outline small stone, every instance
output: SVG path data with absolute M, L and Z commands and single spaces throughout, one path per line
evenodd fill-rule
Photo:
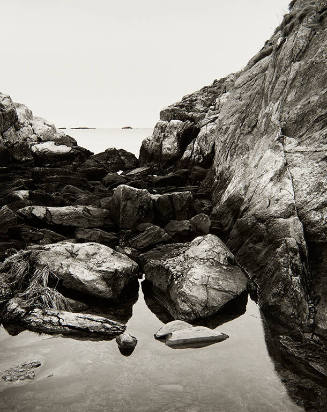
M 188 329 L 192 328 L 192 325 L 184 321 L 180 320 L 174 320 L 164 325 L 155 333 L 154 337 L 157 339 L 165 338 L 166 337 L 170 334 L 177 331 L 182 330 Z
M 24 380 L 28 379 L 31 380 L 35 378 L 35 373 L 34 369 L 40 367 L 42 362 L 38 361 L 30 361 L 32 362 L 27 362 L 19 365 L 15 367 L 9 369 L 4 372 L 2 376 L 2 379 L 7 382 L 14 382 L 20 380 Z
M 116 339 L 117 344 L 120 351 L 124 356 L 129 356 L 134 350 L 137 344 L 137 338 L 134 337 L 127 333 L 123 333 L 123 334 L 117 336 Z

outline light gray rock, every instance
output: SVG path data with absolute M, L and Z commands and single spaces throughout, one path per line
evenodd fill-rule
M 13 382 L 27 380 L 33 380 L 35 377 L 35 369 L 40 367 L 42 362 L 38 361 L 31 361 L 29 362 L 25 362 L 7 370 L 3 372 L 1 377 L 4 381 L 9 382 Z
M 11 317 L 13 321 L 26 328 L 33 331 L 51 334 L 61 334 L 71 336 L 110 339 L 125 332 L 126 326 L 122 324 L 103 317 L 90 314 L 80 313 L 75 313 L 66 311 L 50 309 L 35 309 L 28 311 L 19 306 L 18 300 L 13 299 L 7 303 L 6 313 L 7 319 Z
M 182 346 L 203 345 L 211 344 L 219 342 L 226 340 L 229 336 L 223 333 L 201 326 L 198 326 L 190 328 L 175 331 L 170 334 L 167 338 L 165 342 L 167 346 L 174 347 Z
M 174 332 L 187 329 L 192 328 L 192 325 L 184 321 L 180 320 L 176 320 L 168 323 L 164 325 L 155 333 L 154 337 L 157 339 L 161 339 L 166 337 Z
M 137 339 L 126 332 L 116 337 L 116 341 L 120 349 L 133 349 L 136 347 L 137 343 Z
M 246 291 L 247 283 L 247 278 L 236 263 L 232 254 L 220 239 L 214 235 L 209 234 L 195 239 L 191 243 L 181 244 L 172 244 L 154 249 L 140 256 L 140 260 L 145 274 L 145 278 L 167 296 L 161 301 L 174 318 L 188 321 L 212 315 L 220 310 L 226 304 Z
M 87 228 L 107 226 L 112 226 L 112 222 L 110 218 L 108 210 L 89 206 L 72 206 L 56 207 L 34 206 L 28 206 L 18 210 L 18 214 L 28 220 L 32 220 L 34 219 L 39 220 L 49 225 L 69 226 L 83 228 Z

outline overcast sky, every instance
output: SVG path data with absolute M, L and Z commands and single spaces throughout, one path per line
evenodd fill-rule
M 120 127 L 126 125 L 138 127 L 152 127 L 158 118 L 160 109 L 178 100 L 184 95 L 196 90 L 218 78 L 241 69 L 271 35 L 283 16 L 287 12 L 289 0 L 83 0 L 1 0 L 1 91 L 10 95 L 15 100 L 26 104 L 37 114 L 55 123 L 58 127 L 83 125 L 101 127 Z

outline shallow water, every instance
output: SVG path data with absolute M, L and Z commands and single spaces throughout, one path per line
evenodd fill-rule
M 142 140 L 151 135 L 153 129 L 149 128 L 121 129 L 113 128 L 99 128 L 95 129 L 66 129 L 62 131 L 73 137 L 77 140 L 79 146 L 81 146 L 90 150 L 96 154 L 105 150 L 111 147 L 121 148 L 129 151 L 133 153 L 138 157 Z
M 136 411 L 169 411 L 208 412 L 213 411 L 232 412 L 237 411 L 266 412 L 299 411 L 303 410 L 294 404 L 275 370 L 275 366 L 268 353 L 265 341 L 265 332 L 258 307 L 254 302 L 248 301 L 246 313 L 218 327 L 220 331 L 227 333 L 231 337 L 225 341 L 204 348 L 190 349 L 173 349 L 154 339 L 153 334 L 160 328 L 165 317 L 160 314 L 157 307 L 147 294 L 146 303 L 140 287 L 139 297 L 133 307 L 133 316 L 130 307 L 122 306 L 117 316 L 126 320 L 131 316 L 127 324 L 127 331 L 138 338 L 138 344 L 131 357 L 124 357 L 119 351 L 115 341 L 90 341 L 43 335 L 25 331 L 16 336 L 10 336 L 4 328 L 0 326 L 0 372 L 27 361 L 40 360 L 43 365 L 36 370 L 36 380 L 17 383 L 6 383 L 0 380 L 0 411 Z M 77 130 L 67 129 L 66 133 L 76 138 L 79 145 L 98 153 L 109 147 L 123 148 L 137 154 L 143 138 L 151 135 L 152 129 L 105 129 Z M 151 310 L 158 314 L 160 320 Z
M 127 331 L 138 338 L 138 345 L 130 357 L 121 356 L 115 341 L 87 341 L 41 335 L 26 331 L 16 336 L 10 336 L 4 328 L 0 328 L 0 371 L 26 361 L 39 360 L 43 363 L 36 371 L 36 380 L 25 383 L 0 383 L 0 410 L 11 411 L 139 411 L 225 411 L 276 411 L 298 411 L 302 410 L 291 401 L 285 388 L 274 370 L 274 365 L 267 352 L 260 313 L 256 304 L 252 300 L 248 302 L 245 314 L 217 328 L 231 336 L 226 341 L 202 348 L 192 349 L 173 349 L 154 339 L 153 335 L 163 323 L 150 311 L 145 302 L 141 287 L 139 297 L 133 308 L 133 315 L 127 324 Z

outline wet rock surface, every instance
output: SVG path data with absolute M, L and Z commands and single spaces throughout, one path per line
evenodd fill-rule
M 227 303 L 246 291 L 247 279 L 243 272 L 237 265 L 232 254 L 218 237 L 211 235 L 195 238 L 191 243 L 181 244 L 175 244 L 157 248 L 140 256 L 140 260 L 147 280 L 151 281 L 156 287 L 167 294 L 168 300 L 164 304 L 175 319 L 191 320 L 212 315 L 220 310 Z

